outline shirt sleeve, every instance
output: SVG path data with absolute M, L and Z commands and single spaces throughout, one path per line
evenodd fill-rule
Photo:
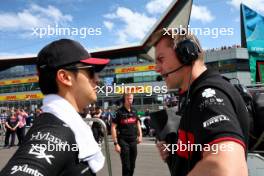
M 198 129 L 196 140 L 201 144 L 210 144 L 218 143 L 222 141 L 232 141 L 236 142 L 240 144 L 246 149 L 246 144 L 245 140 L 238 118 L 238 114 L 236 114 L 233 106 L 230 100 L 227 95 L 220 90 L 212 88 L 206 88 L 197 93 L 197 97 L 194 101 L 194 106 L 192 106 L 194 109 L 192 116 L 193 122 L 196 125 L 198 125 L 197 129 Z
M 115 118 L 112 119 L 112 122 L 118 125 L 119 123 L 120 117 L 121 115 L 119 111 L 120 110 L 116 111 Z
M 10 118 L 8 116 L 5 122 L 9 124 L 10 124 Z
M 72 151 L 78 151 L 77 145 L 69 141 L 73 138 L 73 134 L 70 133 L 68 128 L 60 125 L 60 127 L 50 126 L 50 127 L 30 129 L 26 136 L 25 141 L 19 148 L 0 173 L 0 175 L 11 176 L 30 176 L 34 175 L 43 176 L 59 175 L 63 168 L 66 168 L 65 161 L 72 161 L 74 156 Z

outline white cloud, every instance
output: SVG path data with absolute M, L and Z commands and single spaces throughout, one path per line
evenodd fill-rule
M 108 30 L 111 31 L 113 29 L 114 25 L 112 22 L 108 21 L 104 21 L 103 23 Z
M 108 19 L 116 19 L 117 18 L 116 14 L 112 13 L 109 13 L 102 16 Z
M 147 16 L 146 14 L 142 13 L 135 12 L 128 8 L 124 7 L 118 7 L 116 11 L 115 12 L 110 14 L 104 15 L 104 17 L 109 19 L 110 18 L 114 20 L 122 21 L 122 25 L 120 25 L 115 34 L 118 36 L 118 44 L 123 44 L 128 43 L 135 40 L 136 39 L 143 39 L 143 38 L 147 33 L 155 22 L 156 22 L 156 18 Z
M 165 9 L 169 6 L 172 1 L 173 0 L 151 0 L 148 4 L 147 2 L 146 8 L 148 12 L 148 13 L 152 14 L 156 14 L 163 13 Z
M 191 19 L 198 20 L 202 22 L 203 23 L 207 23 L 212 22 L 215 18 L 212 14 L 210 10 L 205 6 L 201 6 L 193 4 L 192 9 L 191 15 Z
M 8 59 L 19 58 L 34 57 L 38 56 L 37 55 L 36 53 L 24 53 L 20 54 L 16 53 L 9 53 L 1 52 L 0 55 L 0 60 Z
M 29 8 L 23 10 L 23 11 L 15 13 L 5 12 L 0 13 L 0 29 L 5 31 L 12 30 L 32 30 L 32 28 L 39 27 L 43 27 L 48 25 L 61 24 L 65 24 L 68 22 L 72 21 L 72 17 L 71 15 L 63 14 L 60 10 L 53 6 L 42 7 L 38 5 L 34 4 L 31 4 Z
M 103 17 L 107 19 L 107 21 L 113 23 L 111 24 L 106 24 L 104 21 L 104 25 L 108 28 L 109 27 L 111 31 L 113 29 L 112 24 L 115 25 L 115 29 L 117 29 L 114 34 L 118 36 L 117 44 L 125 44 L 137 41 L 142 39 L 146 36 L 148 32 L 157 20 L 155 17 L 159 14 L 164 12 L 172 2 L 174 0 L 149 0 L 149 1 L 145 6 L 145 8 L 148 13 L 141 13 L 130 9 L 125 7 L 117 7 L 115 11 L 114 12 L 105 14 Z M 118 29 L 116 28 L 119 27 Z
M 240 8 L 240 4 L 242 3 L 248 6 L 254 10 L 262 12 L 264 12 L 264 0 L 229 0 L 227 3 L 234 7 L 238 9 Z

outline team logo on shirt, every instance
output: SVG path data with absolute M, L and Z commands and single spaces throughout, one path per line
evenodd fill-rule
M 204 122 L 203 123 L 203 127 L 205 128 L 212 125 L 213 124 L 218 123 L 222 121 L 230 121 L 230 119 L 224 115 L 217 115 L 219 116 L 215 116 L 209 119 Z
M 125 125 L 128 124 L 135 124 L 137 122 L 137 118 L 135 117 L 129 117 L 131 118 L 127 118 L 121 119 L 121 122 L 120 123 Z
M 44 133 L 40 132 L 37 132 L 37 134 L 32 134 L 31 136 L 31 140 L 39 140 L 39 141 L 43 140 L 48 141 L 55 144 L 63 144 L 61 145 L 67 144 L 67 141 L 63 141 L 63 140 L 53 135 L 49 132 Z
M 209 89 L 205 89 L 202 94 L 202 97 L 209 98 L 215 96 L 216 93 L 214 89 L 208 88 Z
M 46 148 L 42 146 L 36 145 L 32 145 L 31 150 L 30 148 L 29 154 L 35 155 L 35 157 L 40 159 L 44 159 L 51 165 L 52 163 L 50 159 L 52 158 L 56 158 L 52 155 L 47 155 L 45 152 L 47 148 Z
M 202 97 L 205 98 L 199 106 L 201 112 L 204 108 L 205 108 L 211 105 L 220 105 L 224 106 L 225 104 L 223 100 L 224 99 L 219 98 L 216 96 L 216 92 L 215 90 L 211 88 L 209 88 L 205 89 L 202 93 Z
M 216 93 L 214 89 L 210 88 L 206 89 L 205 89 L 202 94 L 202 97 L 209 98 L 213 97 L 217 100 L 216 101 L 220 103 L 223 102 L 223 99 L 218 98 L 216 97 Z
M 23 165 L 16 165 L 11 168 L 11 175 L 12 175 L 18 172 L 22 172 L 26 173 L 30 175 L 37 176 L 44 176 L 44 175 L 40 173 L 37 169 L 33 169 L 27 166 L 29 165 L 25 164 Z

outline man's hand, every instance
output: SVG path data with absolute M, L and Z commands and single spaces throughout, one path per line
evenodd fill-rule
M 7 127 L 12 131 L 16 131 L 16 128 L 14 127 L 9 127 L 11 128 Z
M 156 147 L 157 147 L 162 160 L 165 161 L 166 161 L 166 160 L 169 155 L 169 151 L 167 151 L 165 146 L 163 145 L 167 143 L 164 141 L 158 141 L 156 145 Z
M 115 147 L 115 151 L 118 153 L 121 153 L 121 148 L 118 143 L 117 145 L 116 143 Z
M 139 145 L 142 141 L 142 131 L 141 127 L 140 120 L 138 120 L 137 123 L 138 133 L 137 142 Z
M 142 143 L 142 136 L 140 136 L 142 135 L 138 136 L 137 141 L 138 144 Z

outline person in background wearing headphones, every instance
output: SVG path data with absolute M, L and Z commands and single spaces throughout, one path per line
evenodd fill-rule
M 121 160 L 122 166 L 122 175 L 125 176 L 133 176 L 135 165 L 137 154 L 137 144 L 141 143 L 142 141 L 142 132 L 140 123 L 140 119 L 137 117 L 137 113 L 135 109 L 132 107 L 133 99 L 133 94 L 127 93 L 126 92 L 123 96 L 123 106 L 117 110 L 116 115 L 116 119 L 115 117 L 112 121 L 111 130 L 116 152 L 120 153 Z
M 162 29 L 154 34 L 152 43 L 155 47 L 156 63 L 156 71 L 159 72 L 166 82 L 168 89 L 179 89 L 180 95 L 179 111 L 177 113 L 182 116 L 177 134 L 177 138 L 173 147 L 169 148 L 165 141 L 158 141 L 157 147 L 163 160 L 170 163 L 169 168 L 172 176 L 186 176 L 233 176 L 235 175 L 244 176 L 248 175 L 247 165 L 246 161 L 249 124 L 248 119 L 249 117 L 243 101 L 240 95 L 231 84 L 223 79 L 219 73 L 206 67 L 204 60 L 204 54 L 197 38 L 191 34 L 171 36 L 172 32 L 166 34 Z M 183 148 L 184 144 L 187 148 Z

